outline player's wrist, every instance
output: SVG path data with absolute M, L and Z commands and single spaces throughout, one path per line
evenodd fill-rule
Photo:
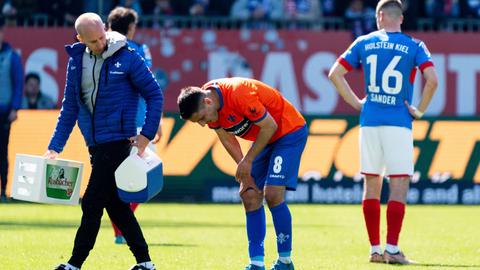
M 415 111 L 414 109 L 414 114 L 415 118 L 419 119 L 423 117 L 424 114 L 425 113 L 417 109 Z

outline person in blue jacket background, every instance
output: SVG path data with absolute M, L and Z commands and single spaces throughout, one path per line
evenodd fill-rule
M 109 31 L 115 31 L 127 37 L 128 46 L 136 51 L 144 60 L 146 65 L 151 69 L 152 67 L 152 59 L 149 47 L 145 44 L 140 44 L 134 41 L 133 40 L 138 20 L 138 16 L 136 11 L 130 8 L 120 7 L 116 7 L 109 14 L 107 22 Z M 139 101 L 136 119 L 137 130 L 139 133 L 145 121 L 146 104 L 144 99 L 140 97 Z M 122 233 L 112 221 L 112 226 L 114 230 L 114 242 L 117 244 L 124 244 L 126 241 Z M 131 203 L 130 206 L 133 212 L 137 209 L 139 203 Z M 157 141 L 161 136 L 161 127 L 159 126 L 157 133 Z
M 1 202 L 7 202 L 6 191 L 8 171 L 8 147 L 11 123 L 17 119 L 17 110 L 21 107 L 23 83 L 23 69 L 21 59 L 18 53 L 14 51 L 12 47 L 8 43 L 4 42 L 4 33 L 3 29 L 4 23 L 4 18 L 0 18 L 0 103 L 0 167 L 1 189 L 1 194 L 0 198 Z
M 124 234 L 127 243 L 137 262 L 130 270 L 151 270 L 156 269 L 150 258 L 148 248 L 140 227 L 128 204 L 120 201 L 116 187 L 114 173 L 117 168 L 129 155 L 133 144 L 138 147 L 138 155 L 142 156 L 148 144 L 154 139 L 157 132 L 162 112 L 163 96 L 161 89 L 141 56 L 134 50 L 128 47 L 126 37 L 116 32 L 106 32 L 101 18 L 96 13 L 84 13 L 76 19 L 75 26 L 79 42 L 65 47 L 70 57 L 67 68 L 67 76 L 62 106 L 55 131 L 44 156 L 51 159 L 56 158 L 63 149 L 73 128 L 77 122 L 89 150 L 92 169 L 89 181 L 82 200 L 82 218 L 75 239 L 72 255 L 68 262 L 57 266 L 57 270 L 75 270 L 80 269 L 94 245 L 99 230 L 104 207 L 110 217 Z M 138 102 L 141 95 L 146 100 L 146 117 L 140 133 L 137 136 L 136 119 Z

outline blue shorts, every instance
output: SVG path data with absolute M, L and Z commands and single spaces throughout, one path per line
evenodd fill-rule
M 254 160 L 252 166 L 252 175 L 258 188 L 262 190 L 265 185 L 280 186 L 285 186 L 287 190 L 296 190 L 298 177 L 298 172 L 302 153 L 303 153 L 308 135 L 308 130 L 306 125 L 298 130 L 284 136 L 272 143 L 267 145 L 257 156 Z

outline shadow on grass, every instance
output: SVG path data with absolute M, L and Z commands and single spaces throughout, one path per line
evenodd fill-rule
M 480 265 L 476 265 L 472 264 L 471 265 L 455 264 L 451 264 L 433 263 L 414 263 L 407 266 L 429 267 L 434 267 L 453 268 L 463 268 L 463 269 L 467 268 L 480 269 Z M 396 266 L 403 266 L 401 265 L 393 265 Z
M 148 243 L 148 246 L 168 247 L 196 247 L 199 245 L 188 244 L 170 243 Z
M 176 222 L 156 222 L 146 221 L 142 222 L 140 219 L 140 224 L 142 228 L 185 228 L 189 227 L 198 228 L 244 228 L 246 224 L 242 223 L 235 223 L 227 224 L 208 222 L 196 222 L 192 221 Z M 24 222 L 12 221 L 0 221 L 0 230 L 11 229 L 18 229 L 35 227 L 39 228 L 48 229 L 71 228 L 77 228 L 79 225 L 79 223 L 71 223 L 60 221 L 51 220 L 47 222 L 42 222 L 28 221 Z M 338 227 L 339 226 L 334 226 L 322 224 L 296 224 L 295 227 L 310 228 Z M 112 226 L 106 222 L 102 222 L 102 227 L 107 227 Z M 269 226 L 273 226 L 270 223 Z

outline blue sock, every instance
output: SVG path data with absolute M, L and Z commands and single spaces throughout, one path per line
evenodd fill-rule
M 252 261 L 264 262 L 264 241 L 266 233 L 266 220 L 264 208 L 262 205 L 259 209 L 250 212 L 246 212 L 246 223 L 247 233 L 249 244 L 249 256 Z
M 292 248 L 292 221 L 291 214 L 286 202 L 281 203 L 281 204 L 270 209 L 272 216 L 277 238 L 277 249 L 280 257 L 287 257 L 290 255 Z

